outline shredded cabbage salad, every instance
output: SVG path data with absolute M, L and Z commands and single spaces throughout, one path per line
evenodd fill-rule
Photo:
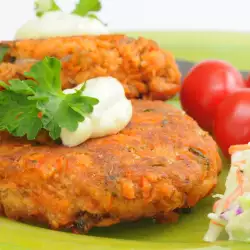
M 220 199 L 215 202 L 213 209 L 213 213 L 208 214 L 210 221 L 209 229 L 204 237 L 204 240 L 210 242 L 216 241 L 222 231 L 225 230 L 229 236 L 229 240 L 250 241 L 250 143 L 247 145 L 237 145 L 230 148 L 231 154 L 231 166 L 226 182 L 226 189 L 224 194 L 218 194 L 213 197 Z

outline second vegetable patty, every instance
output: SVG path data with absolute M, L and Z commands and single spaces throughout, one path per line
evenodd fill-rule
M 32 65 L 38 60 L 42 59 L 46 56 L 51 56 L 61 59 L 62 63 L 62 72 L 63 88 L 71 88 L 89 79 L 101 76 L 111 76 L 117 78 L 123 84 L 127 97 L 132 99 L 137 98 L 165 100 L 174 95 L 180 90 L 180 80 L 181 76 L 174 58 L 170 52 L 160 49 L 156 42 L 144 38 L 134 39 L 121 35 L 104 35 L 100 36 L 61 37 L 38 40 L 25 40 L 6 42 L 0 43 L 0 47 L 5 45 L 9 48 L 4 58 L 4 62 L 0 64 L 0 80 L 5 81 L 15 78 L 25 78 L 23 73 L 29 70 Z

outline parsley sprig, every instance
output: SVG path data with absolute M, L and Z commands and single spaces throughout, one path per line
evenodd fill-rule
M 29 140 L 35 139 L 40 130 L 44 129 L 48 131 L 51 138 L 55 140 L 59 138 L 61 133 L 61 129 L 65 128 L 72 132 L 76 130 L 78 126 L 78 123 L 84 121 L 86 114 L 93 112 L 93 106 L 99 103 L 98 99 L 82 95 L 85 85 L 79 90 L 72 94 L 64 94 L 61 88 L 60 72 L 61 70 L 61 63 L 58 59 L 51 57 L 45 57 L 43 60 L 33 65 L 30 71 L 25 73 L 25 76 L 30 80 L 22 80 L 16 79 L 10 80 L 8 84 L 0 81 L 0 85 L 5 88 L 0 93 L 0 130 L 6 130 L 10 133 L 15 136 L 21 137 L 26 135 Z
M 60 8 L 56 3 L 54 0 L 36 0 L 35 2 L 35 6 L 36 16 L 41 17 L 45 12 L 56 11 L 60 10 Z
M 72 13 L 75 14 L 82 16 L 85 16 L 89 14 L 89 12 L 97 12 L 101 10 L 101 4 L 99 0 L 80 0 L 78 4 L 77 3 L 75 10 L 74 9 Z M 93 16 L 94 18 L 93 14 L 90 14 L 92 18 Z
M 100 0 L 79 0 L 79 1 L 76 5 L 74 10 L 70 13 L 75 14 L 81 16 L 87 16 L 91 18 L 95 18 L 98 19 L 96 15 L 92 12 L 97 12 L 101 10 L 101 4 Z M 60 10 L 61 12 L 61 9 L 57 4 L 55 0 L 36 0 L 35 5 L 36 16 L 41 17 L 44 13 L 52 11 L 56 11 Z

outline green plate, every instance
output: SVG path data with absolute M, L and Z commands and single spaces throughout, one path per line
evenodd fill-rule
M 0 250 L 40 250 L 44 249 L 77 250 L 149 250 L 153 249 L 162 250 L 243 250 L 250 249 L 250 244 L 226 241 L 226 236 L 219 241 L 213 244 L 206 243 L 202 241 L 203 236 L 207 229 L 208 224 L 207 213 L 211 210 L 213 201 L 210 196 L 200 202 L 194 209 L 191 214 L 182 215 L 177 224 L 156 224 L 151 220 L 143 220 L 133 223 L 126 223 L 117 225 L 107 228 L 98 228 L 94 229 L 86 236 L 54 231 L 9 220 L 5 218 L 0 218 Z M 209 58 L 218 58 L 227 60 L 241 69 L 246 70 L 249 63 L 247 62 L 250 52 L 250 34 L 226 33 L 179 33 L 175 32 L 169 33 L 156 33 L 149 32 L 145 33 L 131 33 L 128 35 L 137 36 L 144 36 L 156 40 L 164 48 L 172 50 L 178 58 L 193 61 Z M 220 182 L 216 191 L 219 192 L 223 191 L 225 178 L 230 164 L 224 160 L 224 169 L 220 177 Z M 173 105 L 179 106 L 178 100 L 171 100 Z
M 213 32 L 145 32 L 141 33 L 137 32 L 131 32 L 127 34 L 136 37 L 141 36 L 152 39 L 157 41 L 161 47 L 165 48 L 173 52 L 178 59 L 187 59 L 194 62 L 209 58 L 212 59 L 222 59 L 231 62 L 235 66 L 243 70 L 249 71 L 250 45 L 250 33 L 235 33 Z

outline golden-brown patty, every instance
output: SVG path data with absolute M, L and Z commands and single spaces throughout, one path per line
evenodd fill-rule
M 2 134 L 0 148 L 0 209 L 6 216 L 16 219 L 32 220 L 44 222 L 55 228 L 67 226 L 76 226 L 86 232 L 93 226 L 106 226 L 123 221 L 131 221 L 146 217 L 166 217 L 172 211 L 178 208 L 192 207 L 202 198 L 209 194 L 216 184 L 218 173 L 221 167 L 221 163 L 215 143 L 208 133 L 199 128 L 196 122 L 179 110 L 169 105 L 159 101 L 146 101 L 138 100 L 133 102 L 134 112 L 132 120 L 128 126 L 119 134 L 102 138 L 90 140 L 77 147 L 69 148 L 59 145 L 45 146 L 33 145 L 26 141 Z
M 26 40 L 6 42 L 0 43 L 0 46 L 8 46 L 9 49 L 3 63 L 0 64 L 0 80 L 5 81 L 15 78 L 24 78 L 23 73 L 29 70 L 32 65 L 38 60 L 42 59 L 46 56 L 52 56 L 62 60 L 62 88 L 71 88 L 78 84 L 95 77 L 104 76 L 112 76 L 121 81 L 123 85 L 128 98 L 137 98 L 142 97 L 146 99 L 156 99 L 165 100 L 174 95 L 180 90 L 180 74 L 173 55 L 169 52 L 162 49 L 153 41 L 142 38 L 136 39 L 129 38 L 124 35 L 104 35 L 100 36 L 59 37 L 39 40 Z

